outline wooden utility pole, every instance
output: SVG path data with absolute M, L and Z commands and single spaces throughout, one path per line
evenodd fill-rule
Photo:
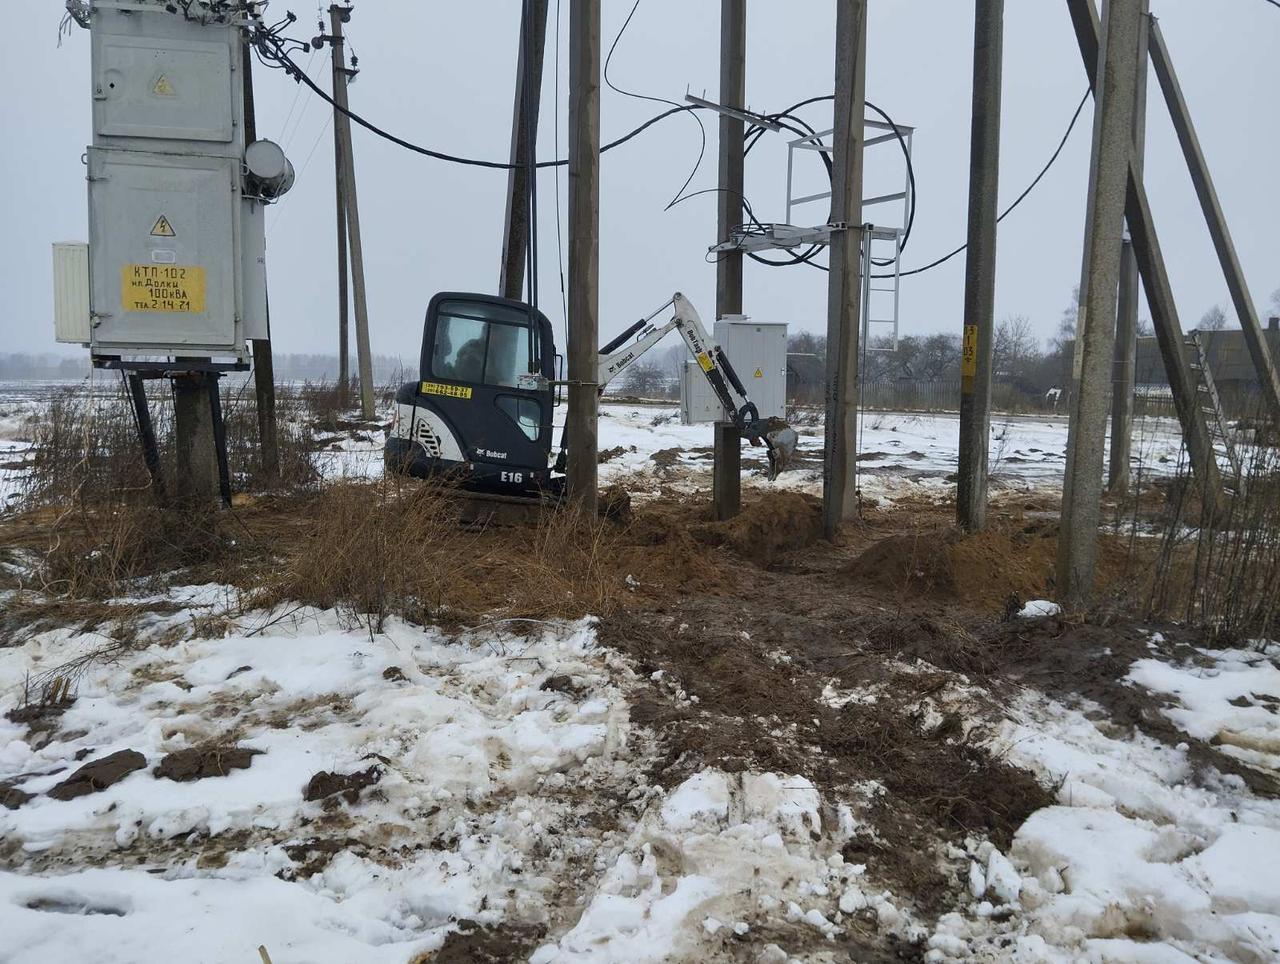
M 744 184 L 745 125 L 742 119 L 721 112 L 719 119 L 718 153 L 717 240 L 724 241 L 742 220 Z M 720 105 L 740 110 L 745 108 L 746 0 L 721 0 Z M 740 512 L 740 432 L 718 424 L 714 437 L 713 501 L 717 519 L 729 519 Z M 743 280 L 744 256 L 739 250 L 721 255 L 716 263 L 716 319 L 743 312 Z
M 823 517 L 825 538 L 835 540 L 841 523 L 857 516 L 856 463 L 856 435 L 862 274 L 861 241 L 867 29 L 865 0 L 837 0 L 834 103 L 832 203 L 830 219 L 834 227 L 829 246 L 830 263 L 828 297 L 825 448 L 823 479 Z
M 1210 433 L 1186 359 L 1182 328 L 1167 269 L 1142 178 L 1130 163 L 1125 215 L 1143 287 L 1146 293 L 1157 341 L 1195 476 L 1199 480 L 1204 499 L 1214 501 L 1221 490 L 1221 476 L 1213 451 Z M 1066 0 L 1089 81 L 1096 93 L 1098 84 L 1101 27 L 1096 7 L 1091 0 Z
M 346 201 L 346 215 L 355 305 L 356 334 L 362 418 L 370 421 L 375 415 L 367 304 L 357 189 L 352 145 L 350 119 L 345 112 L 348 108 L 347 87 L 349 76 L 344 68 L 335 75 L 334 99 L 339 111 L 336 121 L 342 154 L 342 183 Z M 333 4 L 330 8 L 332 39 L 337 63 L 343 60 L 342 47 L 343 43 L 342 24 L 350 15 L 350 8 Z
M 530 237 L 529 206 L 531 175 L 526 160 L 529 155 L 529 137 L 536 141 L 548 14 L 548 0 L 531 0 L 532 24 L 522 15 L 514 101 L 508 178 L 507 201 L 498 291 L 504 298 L 523 300 L 527 249 Z M 526 87 L 530 47 L 532 50 L 532 82 Z
M 597 433 L 598 409 L 598 278 L 600 129 L 600 0 L 570 0 L 570 20 L 568 197 L 568 339 L 567 476 L 568 494 L 589 518 L 596 515 L 598 478 Z
M 956 521 L 966 531 L 977 532 L 985 528 L 986 517 L 994 331 L 994 310 L 997 237 L 1004 0 L 977 0 L 975 17 L 969 205 L 960 412 L 960 431 Z
M 1127 493 L 1129 487 L 1136 364 L 1138 307 L 1140 279 L 1131 237 L 1126 236 L 1122 243 L 1113 369 L 1111 436 L 1108 469 L 1108 489 L 1117 494 Z M 1138 64 L 1134 99 L 1132 169 L 1142 178 L 1144 169 L 1147 89 L 1147 51 L 1150 20 L 1148 0 L 1142 0 L 1142 15 L 1138 35 Z
M 1170 56 L 1158 23 L 1153 21 L 1150 28 L 1150 53 L 1155 70 L 1217 253 L 1248 350 L 1255 366 L 1264 403 L 1273 418 L 1280 421 L 1280 377 L 1267 343 L 1256 307 L 1253 301 L 1206 161 Z
M 279 462 L 273 358 L 270 334 L 269 300 L 266 300 L 267 317 L 263 319 L 267 334 L 266 338 L 250 339 L 252 354 L 262 473 L 267 480 L 276 480 L 279 475 Z M 256 113 L 252 73 L 252 60 L 247 42 L 242 48 L 244 134 L 246 147 L 256 140 Z M 215 379 L 213 391 L 217 392 L 217 383 Z
M 1142 18 L 1142 0 L 1110 0 L 1107 10 L 1094 130 L 1094 166 L 1091 172 L 1083 305 L 1077 325 L 1073 381 L 1078 387 L 1070 401 L 1070 418 L 1057 565 L 1057 585 L 1064 602 L 1075 607 L 1087 605 L 1092 596 L 1102 485 L 1103 458 L 1113 356 L 1121 246 L 1132 145 L 1132 123 L 1138 64 L 1137 40 Z
M 338 388 L 340 404 L 345 408 L 349 403 L 350 374 L 349 369 L 349 302 L 348 241 L 343 153 L 341 130 L 344 118 L 335 105 L 333 109 L 333 125 L 337 247 L 338 329 Z M 338 88 L 346 85 L 347 73 L 343 46 L 339 41 L 332 44 L 332 88 L 336 102 Z

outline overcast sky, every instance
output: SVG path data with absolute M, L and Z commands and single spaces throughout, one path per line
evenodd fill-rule
M 24 3 L 23 42 L 12 35 L 1 60 L 4 208 L 0 271 L 6 302 L 3 351 L 53 351 L 50 245 L 87 236 L 82 155 L 90 140 L 89 33 L 77 28 L 57 47 L 61 0 Z M 453 153 L 502 160 L 507 154 L 519 15 L 519 0 L 477 0 L 469 3 L 360 0 L 348 30 L 362 70 L 350 93 L 352 109 L 407 139 Z M 1280 283 L 1280 194 L 1275 188 L 1280 142 L 1280 11 L 1261 0 L 1153 0 L 1208 157 L 1254 298 L 1265 309 Z M 426 303 L 437 289 L 495 290 L 497 284 L 506 173 L 441 163 L 405 151 L 357 127 L 354 136 L 374 351 L 415 357 Z M 957 0 L 871 0 L 868 97 L 902 123 L 914 126 L 919 211 L 904 266 L 929 262 L 964 241 L 966 211 L 973 3 Z M 662 210 L 691 169 L 699 147 L 698 126 L 688 116 L 678 115 L 603 157 L 599 274 L 602 341 L 680 289 L 710 318 L 714 308 L 714 268 L 703 259 L 716 231 L 713 193 Z M 331 353 L 336 347 L 333 151 L 329 109 L 282 74 L 257 67 L 258 131 L 284 145 L 298 172 L 297 187 L 268 213 L 268 264 L 276 350 Z M 1051 154 L 1087 84 L 1063 0 L 1012 0 L 1006 6 L 1001 206 L 1019 194 Z M 996 312 L 1029 316 L 1041 336 L 1050 335 L 1078 280 L 1092 106 L 1090 102 L 1057 166 L 1000 230 Z M 643 0 L 613 59 L 609 79 L 626 89 L 680 101 L 687 89 L 717 97 L 719 6 L 714 0 Z M 1216 303 L 1235 318 L 1154 75 L 1150 87 L 1147 182 L 1185 328 Z M 752 109 L 769 112 L 832 90 L 834 5 L 830 0 L 748 3 L 747 98 Z M 818 332 L 825 329 L 826 275 L 809 267 L 767 268 L 747 262 L 745 306 L 751 316 Z M 964 258 L 902 283 L 902 332 L 960 331 Z M 748 158 L 747 196 L 763 221 L 784 220 L 786 136 L 769 134 Z M 553 175 L 540 176 L 541 306 L 559 327 L 561 317 Z M 603 140 L 618 137 L 657 112 L 658 106 L 604 90 L 602 105 Z M 539 150 L 542 159 L 554 153 L 555 42 L 549 35 Z M 568 0 L 561 0 L 560 153 L 566 143 Z M 707 154 L 689 190 L 715 186 L 716 123 L 707 117 Z M 630 0 L 603 0 L 605 51 L 631 7 Z M 294 2 L 299 37 L 313 35 L 316 7 Z M 884 178 L 900 177 L 890 144 L 872 148 Z M 327 89 L 327 52 L 301 59 Z M 813 105 L 803 113 L 819 129 L 830 125 L 830 105 Z M 810 157 L 804 184 L 817 186 L 822 171 Z M 818 204 L 806 224 L 826 220 Z

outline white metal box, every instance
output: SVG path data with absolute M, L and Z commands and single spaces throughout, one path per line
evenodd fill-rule
M 243 148 L 242 123 L 243 106 L 238 75 L 242 56 L 239 31 L 231 22 L 200 22 L 166 9 L 166 0 L 100 0 L 94 3 L 91 26 L 94 145 L 241 157 Z
M 725 318 L 714 323 L 714 338 L 726 355 L 762 418 L 775 417 L 786 418 L 786 361 L 787 323 L 759 322 L 741 318 Z M 696 368 L 686 367 L 681 374 L 681 417 L 684 424 L 714 421 L 725 417 L 706 380 Z
M 233 158 L 145 153 L 92 148 L 88 151 L 92 353 L 171 353 L 244 354 L 240 283 L 242 268 L 240 240 L 240 163 Z
M 90 311 L 88 245 L 83 242 L 59 242 L 52 245 L 55 341 L 86 345 L 90 342 Z

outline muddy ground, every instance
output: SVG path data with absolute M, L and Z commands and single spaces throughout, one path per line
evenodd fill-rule
M 1004 851 L 1027 816 L 1052 802 L 1054 790 L 986 750 L 984 740 L 1003 717 L 1003 707 L 1025 684 L 1068 702 L 1093 701 L 1114 727 L 1140 730 L 1164 742 L 1184 741 L 1145 691 L 1121 683 L 1132 660 L 1149 654 L 1151 622 L 1137 618 L 1145 564 L 1124 540 L 1101 539 L 1098 611 L 1032 620 L 1012 617 L 1026 600 L 1055 597 L 1052 574 L 1057 542 L 1056 505 L 1047 497 L 1003 494 L 992 508 L 988 532 L 970 537 L 954 529 L 952 505 L 921 501 L 869 506 L 834 545 L 823 540 L 818 500 L 789 491 L 749 493 L 740 517 L 724 523 L 711 519 L 709 493 L 663 495 L 637 504 L 602 524 L 592 577 L 608 584 L 599 632 L 602 642 L 631 656 L 643 680 L 630 695 L 632 722 L 650 729 L 661 747 L 649 778 L 670 788 L 706 766 L 803 774 L 824 790 L 824 799 L 852 804 L 876 829 L 845 854 L 928 923 L 962 902 L 969 859 L 959 855 L 966 839 L 988 839 Z M 262 501 L 238 505 L 236 522 L 258 545 L 271 537 L 274 554 L 308 546 L 315 533 L 313 505 Z M 528 954 L 543 934 L 460 928 L 433 960 L 516 960 Z M 537 529 L 515 524 L 468 529 L 468 551 L 500 568 L 525 553 Z M 858 960 L 917 959 L 922 949 L 887 944 L 871 921 L 863 934 L 849 927 L 838 945 Z M 1275 781 L 1201 743 L 1192 747 L 1193 760 L 1209 770 L 1239 774 L 1259 793 L 1276 795 Z M 174 762 L 172 779 L 194 779 L 249 762 L 232 747 Z M 380 775 L 372 765 L 359 786 L 338 785 L 331 774 L 317 774 L 309 793 L 318 799 L 357 794 Z M 261 578 L 256 555 L 237 566 L 213 563 L 209 578 L 241 580 L 248 590 Z M 1193 659 L 1188 638 L 1172 627 L 1160 626 L 1170 652 Z M 841 699 L 842 692 L 871 688 L 874 701 Z M 467 576 L 482 583 L 486 569 Z

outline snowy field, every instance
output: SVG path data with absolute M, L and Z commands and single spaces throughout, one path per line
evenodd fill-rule
M 713 432 L 711 424 L 681 426 L 677 407 L 603 402 L 599 424 L 599 451 L 610 454 L 599 473 L 603 484 L 625 477 L 640 485 L 647 479 L 670 488 L 695 488 L 710 485 Z M 865 497 L 890 500 L 907 494 L 939 498 L 952 492 L 957 462 L 959 421 L 957 415 L 867 412 L 859 424 L 859 483 Z M 1067 419 L 1062 417 L 996 415 L 992 418 L 990 458 L 993 487 L 1020 490 L 1060 488 L 1065 459 Z M 52 398 L 70 391 L 86 392 L 87 383 L 0 383 L 0 506 L 19 491 L 22 460 L 28 451 L 33 419 Z M 1137 423 L 1134 441 L 1134 471 L 1151 477 L 1172 474 L 1177 465 L 1181 439 L 1175 421 L 1153 418 Z M 818 415 L 804 415 L 797 426 L 801 439 L 798 465 L 777 482 L 780 487 L 820 495 L 822 430 Z M 342 439 L 318 459 L 327 477 L 371 477 L 382 472 L 380 443 Z M 744 447 L 745 484 L 765 484 L 763 450 Z M 100 397 L 115 397 L 115 381 L 99 380 L 95 386 Z M 554 437 L 558 440 L 566 409 L 557 408 Z

